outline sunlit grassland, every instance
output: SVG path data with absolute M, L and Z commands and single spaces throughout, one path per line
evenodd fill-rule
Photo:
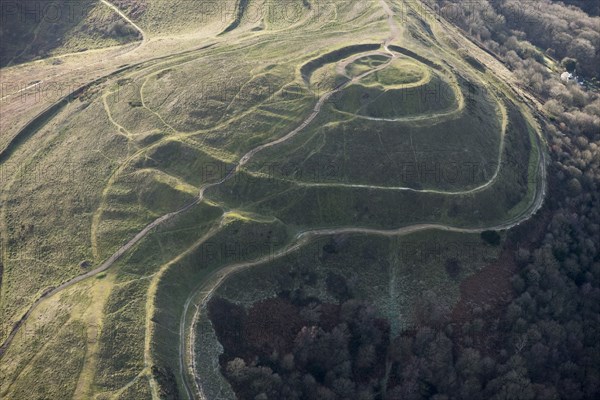
M 512 109 L 506 135 L 501 167 L 497 177 L 487 188 L 471 193 L 451 194 L 345 186 L 341 185 L 336 175 L 337 167 L 329 162 L 301 170 L 292 168 L 292 172 L 303 173 L 311 179 L 322 178 L 323 185 L 318 186 L 299 183 L 294 179 L 279 179 L 273 175 L 255 175 L 242 172 L 239 177 L 209 191 L 208 196 L 239 209 L 275 216 L 285 222 L 300 229 L 310 227 L 364 226 L 392 228 L 417 223 L 446 223 L 456 226 L 473 227 L 484 226 L 502 221 L 512 209 L 527 201 L 526 194 L 529 185 L 535 186 L 534 177 L 529 176 L 530 153 L 536 137 L 521 132 L 529 132 L 525 121 L 516 109 Z M 490 158 L 488 167 L 491 171 L 497 166 L 498 158 Z
M 73 396 L 77 388 L 79 375 L 84 366 L 86 355 L 94 345 L 97 339 L 97 330 L 99 326 L 95 319 L 101 312 L 102 300 L 108 293 L 106 285 L 91 285 L 95 282 L 88 282 L 78 287 L 71 288 L 41 305 L 24 325 L 14 341 L 6 356 L 11 362 L 3 362 L 0 375 L 3 398 L 28 398 Z M 49 378 L 41 380 L 40 375 Z
M 124 77 L 118 77 L 111 83 L 93 88 L 83 98 L 75 100 L 45 127 L 35 133 L 35 140 L 20 146 L 10 157 L 21 172 L 7 183 L 3 210 L 5 229 L 2 237 L 8 257 L 4 265 L 2 306 L 4 335 L 27 306 L 49 286 L 55 286 L 83 272 L 79 264 L 86 260 L 89 268 L 96 266 L 125 240 L 160 212 L 175 209 L 190 199 L 193 190 L 198 188 L 210 167 L 219 161 L 207 156 L 205 160 L 196 158 L 205 139 L 198 134 L 190 135 L 191 145 L 187 144 L 151 106 L 138 106 L 146 89 L 143 75 L 158 71 L 156 78 L 166 69 L 178 64 L 170 60 L 161 68 L 139 68 Z M 234 129 L 226 142 L 237 154 L 293 125 L 314 99 L 305 94 L 298 96 L 295 90 L 292 100 L 275 98 L 271 104 L 263 105 L 262 113 L 272 115 L 268 123 L 255 119 L 260 124 L 252 129 L 263 135 L 245 145 Z M 169 156 L 161 160 L 162 145 L 167 149 L 174 144 L 182 146 Z M 233 107 L 240 110 L 256 99 L 246 96 L 244 105 L 236 98 Z M 197 170 L 187 162 L 185 153 L 196 159 Z M 232 90 L 248 81 L 229 81 Z M 283 80 L 292 79 L 293 68 L 288 68 Z M 232 158 L 231 153 L 218 153 L 219 158 Z M 215 134 L 215 147 L 207 147 L 208 151 L 213 151 L 220 138 Z M 191 61 L 191 57 L 184 57 L 181 62 Z M 253 54 L 257 57 L 261 49 L 255 49 Z M 163 197 L 155 198 L 155 193 L 163 193 Z M 40 201 L 30 202 L 25 199 L 35 198 Z M 140 192 L 131 189 L 139 184 Z M 26 273 L 28 280 L 19 279 Z M 276 78 L 272 71 L 268 77 Z
M 95 393 L 100 393 L 99 398 L 108 398 L 113 395 L 123 396 L 134 391 L 145 392 L 150 373 L 144 364 L 145 351 L 147 292 L 153 277 L 162 265 L 182 252 L 221 218 L 222 212 L 218 207 L 202 204 L 184 217 L 164 226 L 136 248 L 111 271 L 87 280 L 44 302 L 25 325 L 6 355 L 12 363 L 3 363 L 3 387 L 10 391 L 9 399 L 15 393 L 33 393 L 43 385 L 45 390 L 56 390 L 51 382 L 56 382 L 57 388 L 63 387 L 67 394 L 73 392 L 75 398 L 89 398 Z M 20 374 L 21 370 L 27 371 L 45 360 L 59 360 L 66 347 L 79 349 L 78 356 L 69 361 L 78 362 L 65 370 L 58 367 L 44 371 L 45 381 L 32 385 L 32 376 Z M 78 330 L 71 329 L 70 325 L 77 326 Z
M 2 11 L 3 25 L 7 26 L 3 33 L 1 66 L 13 65 L 37 59 L 68 53 L 119 45 L 141 39 L 136 30 L 127 26 L 116 12 L 99 1 L 85 0 L 74 2 L 58 0 L 51 3 L 40 0 L 30 0 L 21 4 L 5 2 Z
M 111 133 L 110 123 L 99 107 L 92 107 L 75 100 L 67 110 L 39 133 L 36 138 L 37 146 L 20 148 L 10 161 L 2 165 L 7 183 L 3 187 L 3 208 L 4 228 L 2 238 L 6 249 L 2 290 L 3 328 L 4 334 L 15 318 L 15 313 L 20 312 L 48 286 L 64 281 L 80 272 L 79 263 L 85 260 L 94 263 L 90 243 L 91 216 L 98 204 L 103 182 L 110 175 L 111 164 L 127 155 L 126 141 Z M 83 131 L 79 128 L 92 119 L 95 123 Z
M 368 227 L 386 230 L 423 222 L 483 228 L 522 216 L 530 207 L 539 181 L 537 135 L 526 111 L 487 71 L 483 73 L 427 35 L 422 23 L 409 20 L 420 34 L 396 41 L 419 54 L 419 59 L 399 54 L 389 67 L 347 87 L 327 102 L 313 122 L 289 141 L 260 152 L 230 180 L 207 191 L 204 201 L 153 231 L 107 271 L 43 301 L 22 330 L 30 333 L 17 337 L 2 362 L 2 394 L 8 398 L 27 398 L 38 392 L 55 399 L 60 390 L 77 398 L 144 398 L 177 390 L 183 396 L 179 359 L 180 322 L 188 296 L 220 268 L 266 256 L 290 244 L 298 232 L 325 227 Z M 380 41 L 390 33 L 378 2 L 335 2 L 326 19 L 311 18 L 307 11 L 293 25 L 269 16 L 255 21 L 243 14 L 237 28 L 215 38 L 216 46 L 135 67 L 90 89 L 81 99 L 76 99 L 14 151 L 10 159 L 20 170 L 2 186 L 2 238 L 5 257 L 2 291 L 2 336 L 42 292 L 97 266 L 153 220 L 193 202 L 203 186 L 223 179 L 247 151 L 286 135 L 306 119 L 321 96 L 348 81 L 336 65 L 363 51 L 385 52 Z M 321 238 L 283 259 L 271 261 L 228 279 L 217 294 L 249 304 L 282 288 L 277 272 L 314 270 L 322 278 L 332 272 L 357 281 L 356 295 L 377 302 L 399 330 L 413 323 L 416 298 L 429 289 L 446 308 L 456 301 L 460 281 L 497 257 L 497 249 L 482 244 L 478 236 L 429 232 L 392 239 L 361 235 Z M 149 0 L 146 12 L 132 18 L 153 36 L 164 32 L 218 34 L 223 21 L 215 16 L 199 29 L 196 2 Z M 199 370 L 209 385 L 219 383 L 215 361 L 220 348 L 214 341 L 197 343 Z M 463 268 L 457 277 L 449 278 L 443 266 L 455 249 L 442 249 L 437 259 L 424 250 L 430 243 L 449 243 L 476 248 L 476 255 L 461 251 L 456 256 Z M 346 71 L 355 77 L 389 62 L 389 56 L 372 55 L 352 62 Z M 410 87 L 438 95 L 438 102 L 405 95 Z M 308 289 L 325 300 L 334 300 L 321 284 Z M 200 342 L 210 338 L 210 327 L 202 320 Z M 327 255 L 323 248 L 334 240 L 339 252 Z M 414 244 L 418 253 L 402 252 Z M 249 1 L 248 9 L 262 2 Z

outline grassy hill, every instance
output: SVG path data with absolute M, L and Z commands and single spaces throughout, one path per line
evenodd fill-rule
M 455 303 L 460 282 L 497 257 L 497 249 L 479 239 L 480 231 L 507 229 L 536 213 L 545 192 L 544 156 L 539 129 L 529 107 L 497 75 L 480 53 L 467 60 L 452 42 L 458 34 L 433 21 L 424 22 L 406 2 L 291 1 L 283 11 L 273 2 L 248 0 L 219 2 L 148 0 L 110 1 L 144 32 L 144 42 L 115 62 L 115 69 L 35 119 L 14 137 L 0 155 L 2 174 L 0 222 L 2 249 L 0 340 L 5 343 L 0 370 L 0 397 L 9 399 L 66 397 L 103 399 L 188 398 L 197 392 L 195 373 L 210 395 L 223 381 L 214 368 L 220 348 L 199 305 L 214 293 L 245 305 L 273 294 L 281 283 L 277 270 L 313 271 L 319 278 L 310 295 L 330 297 L 323 283 L 331 273 L 355 279 L 357 296 L 377 302 L 388 315 L 402 314 L 395 328 L 414 325 L 411 312 L 422 290 L 429 288 L 448 306 Z M 136 29 L 105 4 L 89 0 L 81 20 L 57 24 L 59 42 L 48 39 L 49 25 L 22 24 L 14 32 L 23 42 L 1 50 L 10 65 L 88 46 L 87 39 L 99 47 L 140 39 Z M 445 249 L 436 257 L 398 253 L 411 242 L 424 249 L 430 240 L 475 247 L 477 258 L 460 253 L 461 274 L 450 276 L 443 269 L 453 250 Z M 130 34 L 85 35 L 119 20 Z M 17 55 L 25 42 L 32 44 L 27 51 Z
M 2 26 L 0 30 L 0 67 L 3 67 L 56 55 L 124 44 L 141 39 L 139 32 L 107 5 L 98 0 L 69 1 L 65 0 L 50 1 L 42 0 L 26 0 L 21 2 L 5 2 L 2 6 Z

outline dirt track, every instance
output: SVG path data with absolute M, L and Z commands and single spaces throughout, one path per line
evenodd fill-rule
M 204 200 L 206 189 L 220 185 L 232 177 L 260 151 L 283 143 L 296 135 L 304 129 L 317 117 L 326 101 L 335 94 L 366 76 L 386 67 L 390 63 L 386 63 L 351 80 L 321 97 L 315 105 L 310 115 L 295 129 L 276 140 L 256 147 L 245 154 L 238 163 L 237 167 L 219 181 L 202 187 L 194 201 L 179 210 L 163 215 L 148 225 L 112 255 L 100 266 L 57 287 L 48 289 L 29 309 L 15 326 L 6 340 L 0 347 L 0 357 L 1 359 L 21 326 L 41 302 L 67 288 L 84 280 L 106 271 L 128 251 L 158 226 L 187 211 Z M 264 262 L 264 259 L 256 261 L 228 266 L 216 272 L 195 292 L 187 299 L 180 327 L 180 363 L 182 367 L 182 376 L 188 396 L 193 399 L 195 393 L 201 398 L 205 398 L 195 372 L 194 337 L 193 329 L 202 308 L 225 279 L 233 274 Z M 483 228 L 462 228 L 436 224 L 422 224 L 403 227 L 392 230 L 383 230 L 355 227 L 346 227 L 309 230 L 298 234 L 291 245 L 274 256 L 278 257 L 295 251 L 310 241 L 318 237 L 344 233 L 351 234 L 366 234 L 386 236 L 394 236 L 405 235 L 420 231 L 433 229 L 464 233 L 477 233 L 486 230 L 502 230 L 511 228 L 530 218 L 542 205 L 546 190 L 544 153 L 538 140 L 537 144 L 541 154 L 538 170 L 539 181 L 534 200 L 528 209 L 520 215 L 504 223 Z M 399 34 L 392 11 L 384 0 L 380 0 L 387 13 L 390 26 L 391 36 L 383 42 L 384 47 L 390 54 L 394 54 L 387 47 Z M 146 36 L 142 30 L 111 4 L 104 0 L 101 1 L 116 10 L 125 19 L 140 31 L 146 41 Z M 188 331 L 185 326 L 192 301 L 196 308 Z M 188 381 L 193 376 L 195 390 L 192 390 Z M 274 259 L 271 254 L 268 259 Z M 190 368 L 184 371 L 186 365 Z
M 353 227 L 346 227 L 310 230 L 299 233 L 291 245 L 275 254 L 271 254 L 259 260 L 227 266 L 216 271 L 194 292 L 187 299 L 180 322 L 180 349 L 179 362 L 181 369 L 181 376 L 188 397 L 208 400 L 202 388 L 202 383 L 196 371 L 195 340 L 195 326 L 202 311 L 214 293 L 227 278 L 237 273 L 247 269 L 284 256 L 299 249 L 305 244 L 318 237 L 340 234 L 364 234 L 386 236 L 400 236 L 427 230 L 439 230 L 460 233 L 480 233 L 486 230 L 506 230 L 518 225 L 527 220 L 539 210 L 543 203 L 546 191 L 546 162 L 540 139 L 537 137 L 536 143 L 540 156 L 538 168 L 538 186 L 532 203 L 523 213 L 503 223 L 492 226 L 473 228 L 463 228 L 440 224 L 419 224 L 388 230 Z M 320 98 L 309 117 L 298 127 L 283 137 L 249 151 L 239 162 L 238 169 L 244 165 L 257 153 L 266 148 L 280 144 L 290 139 L 311 123 L 318 114 L 327 99 L 347 86 L 376 71 L 384 68 L 390 64 L 386 63 L 353 79 L 345 84 Z M 399 33 L 398 29 L 393 18 L 394 14 L 384 0 L 379 0 L 389 17 L 388 21 L 392 35 L 384 41 L 384 47 L 394 57 L 393 53 L 387 47 Z M 480 187 L 462 192 L 453 192 L 445 194 L 465 194 L 483 190 L 494 182 L 499 172 L 499 166 L 492 179 Z M 190 306 L 194 302 L 195 310 L 193 315 L 189 318 Z M 373 53 L 366 52 L 356 56 L 360 57 Z M 190 386 L 190 379 L 193 383 L 194 391 Z M 189 330 L 185 327 L 189 321 Z

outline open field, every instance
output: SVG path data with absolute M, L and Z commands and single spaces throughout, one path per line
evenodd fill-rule
M 248 305 L 283 289 L 282 278 L 294 271 L 291 288 L 306 274 L 316 274 L 317 283 L 307 290 L 323 300 L 335 295 L 325 285 L 328 276 L 341 275 L 355 282 L 356 296 L 376 302 L 398 330 L 414 325 L 414 306 L 427 289 L 447 308 L 456 303 L 460 282 L 497 257 L 497 249 L 480 241 L 480 231 L 510 229 L 538 211 L 545 193 L 545 153 L 541 133 L 528 105 L 488 67 L 481 68 L 441 41 L 442 24 L 426 29 L 416 16 L 401 25 L 396 14 L 400 1 L 329 2 L 327 8 L 312 1 L 298 1 L 292 18 L 283 18 L 264 1 L 224 1 L 218 9 L 200 10 L 196 1 L 119 1 L 93 5 L 88 18 L 105 21 L 99 11 L 115 14 L 139 43 L 64 56 L 64 65 L 41 61 L 7 67 L 8 79 L 34 82 L 2 93 L 2 110 L 15 111 L 3 125 L 0 146 L 1 187 L 0 234 L 2 258 L 0 318 L 1 398 L 56 398 L 58 392 L 74 398 L 213 398 L 222 380 L 214 366 L 220 350 L 202 308 L 214 294 Z M 70 83 L 52 102 L 23 96 L 45 79 Z M 33 53 L 21 62 L 81 48 L 86 39 L 75 30 L 72 34 L 83 41 Z M 446 247 L 427 252 L 433 242 L 467 246 L 475 254 Z M 461 271 L 450 277 L 444 267 L 448 259 L 456 259 Z M 471 56 L 484 66 L 489 64 L 475 52 Z M 105 47 L 120 44 L 106 38 Z

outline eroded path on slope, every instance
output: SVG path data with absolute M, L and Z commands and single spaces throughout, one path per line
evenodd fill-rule
M 204 200 L 206 190 L 222 184 L 230 179 L 259 152 L 267 148 L 276 146 L 289 140 L 303 130 L 317 117 L 326 101 L 332 96 L 348 86 L 371 74 L 388 66 L 389 62 L 356 77 L 319 98 L 310 115 L 296 128 L 284 136 L 248 151 L 231 171 L 219 181 L 201 187 L 197 196 L 194 201 L 180 209 L 162 216 L 148 225 L 97 268 L 73 279 L 55 288 L 46 291 L 40 299 L 34 303 L 18 324 L 22 324 L 36 307 L 41 302 L 46 298 L 52 296 L 73 285 L 107 270 L 124 254 L 144 238 L 147 234 L 160 225 L 187 211 Z M 194 322 L 190 327 L 189 333 L 187 333 L 185 317 L 188 313 L 192 302 L 197 306 L 192 321 L 196 321 L 203 305 L 226 278 L 232 274 L 262 263 L 260 259 L 254 262 L 227 266 L 217 272 L 197 291 L 191 294 L 186 303 L 184 316 L 180 329 L 181 341 L 181 350 L 180 359 L 182 367 L 188 365 L 190 374 L 194 380 L 195 391 L 188 386 L 186 373 L 182 371 L 186 388 L 189 397 L 194 397 L 193 392 L 202 397 L 202 390 L 195 373 L 195 359 L 193 351 L 193 334 Z M 471 229 L 432 224 L 423 224 L 404 227 L 394 230 L 382 230 L 353 227 L 346 227 L 327 229 L 318 229 L 306 231 L 299 233 L 291 245 L 279 253 L 281 256 L 296 250 L 316 237 L 344 233 L 381 235 L 388 236 L 404 235 L 424 230 L 433 229 L 470 233 L 481 232 L 484 228 Z M 527 219 L 536 212 L 543 200 L 545 189 L 545 167 L 543 156 L 540 160 L 539 172 L 542 184 L 538 189 L 533 203 L 526 212 L 503 224 L 484 229 L 508 229 Z M 395 39 L 398 34 L 398 30 L 393 19 L 393 14 L 385 2 L 381 0 L 389 14 L 389 18 L 392 34 L 384 43 L 386 50 L 394 57 L 386 46 Z M 0 358 L 5 351 L 17 331 L 13 330 L 10 337 L 0 348 Z
M 536 146 L 540 156 L 537 174 L 540 178 L 531 204 L 523 213 L 497 225 L 480 228 L 464 228 L 440 224 L 417 224 L 390 230 L 386 230 L 355 227 L 346 227 L 308 230 L 298 233 L 289 246 L 284 249 L 254 261 L 229 265 L 216 271 L 203 282 L 187 299 L 180 322 L 180 373 L 188 397 L 208 400 L 204 392 L 201 377 L 197 374 L 196 361 L 196 346 L 195 331 L 197 323 L 209 300 L 226 279 L 237 273 L 287 255 L 297 250 L 318 237 L 342 234 L 365 234 L 391 237 L 407 235 L 426 230 L 439 230 L 458 233 L 480 233 L 486 230 L 505 230 L 515 227 L 533 216 L 542 206 L 546 190 L 545 174 L 546 162 L 539 138 L 536 137 Z M 387 67 L 390 63 L 389 61 L 381 66 L 358 76 L 321 97 L 315 106 L 311 115 L 297 128 L 278 140 L 257 147 L 243 156 L 238 165 L 236 172 L 259 152 L 265 149 L 285 142 L 300 132 L 314 120 L 324 104 L 331 96 L 372 73 Z M 398 187 L 394 188 L 368 185 L 346 185 L 352 187 L 393 190 L 404 190 L 455 195 L 472 193 L 483 190 L 495 182 L 500 170 L 507 120 L 506 110 L 502 108 L 502 131 L 498 165 L 491 180 L 473 189 L 462 191 L 446 192 L 435 190 L 421 190 Z M 397 56 L 387 47 L 399 33 L 392 11 L 384 0 L 380 1 L 389 18 L 391 37 L 385 40 L 384 47 L 391 55 L 392 59 Z M 336 70 L 343 71 L 350 62 L 346 61 L 338 64 Z M 365 52 L 352 56 L 352 61 L 375 52 Z M 330 184 L 324 184 L 320 186 L 333 186 Z
M 144 30 L 141 28 L 134 22 L 116 6 L 108 1 L 106 0 L 100 0 L 102 3 L 106 5 L 112 9 L 122 18 L 131 25 L 141 34 L 142 38 L 142 42 L 145 43 L 148 39 L 148 37 Z

